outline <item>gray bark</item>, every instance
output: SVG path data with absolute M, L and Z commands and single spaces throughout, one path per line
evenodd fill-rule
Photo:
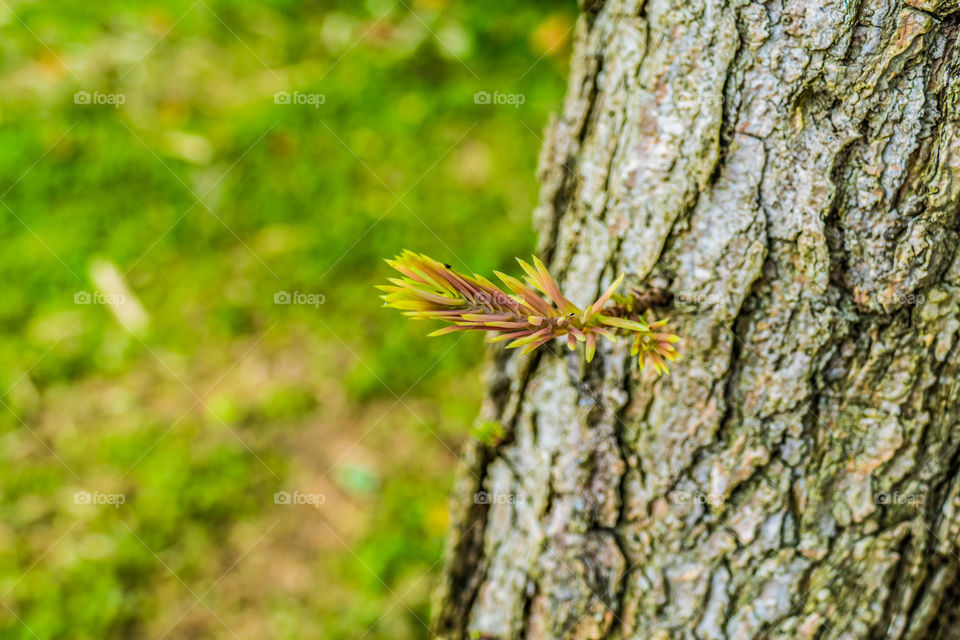
M 625 344 L 604 345 L 592 364 L 559 347 L 523 357 L 497 351 L 490 368 L 484 419 L 501 421 L 509 435 L 500 445 L 469 444 L 456 485 L 449 550 L 433 613 L 441 638 L 737 638 L 960 638 L 960 430 L 957 421 L 960 309 L 960 57 L 958 0 L 768 0 L 612 0 L 583 3 L 563 115 L 551 122 L 541 160 L 541 200 L 535 216 L 543 257 L 574 302 L 584 306 L 623 271 L 629 286 L 661 286 L 675 294 L 673 308 L 657 311 L 682 338 L 683 360 L 664 378 L 638 372 Z

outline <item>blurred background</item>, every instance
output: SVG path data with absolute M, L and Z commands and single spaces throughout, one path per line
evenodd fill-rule
M 431 327 L 382 308 L 373 286 L 390 275 L 382 259 L 409 247 L 469 271 L 517 270 L 513 258 L 531 254 L 536 158 L 547 115 L 560 107 L 575 13 L 574 1 L 455 2 L 451 0 L 237 1 L 0 0 L 0 325 L 0 638 L 423 638 L 447 525 L 447 498 L 458 449 L 470 436 L 480 401 L 481 336 L 424 337 Z

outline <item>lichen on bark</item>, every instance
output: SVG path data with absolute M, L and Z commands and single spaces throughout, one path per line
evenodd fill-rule
M 683 338 L 684 361 L 660 380 L 633 370 L 625 344 L 605 347 L 590 366 L 558 350 L 520 358 L 501 354 L 491 358 L 484 415 L 505 425 L 510 436 L 497 447 L 469 444 L 453 498 L 451 539 L 433 613 L 440 638 L 959 638 L 960 432 L 957 421 L 960 308 L 960 49 L 957 45 L 960 4 L 953 0 L 606 1 L 583 4 L 563 113 L 551 122 L 540 159 L 541 201 L 533 217 L 541 238 L 539 251 L 575 303 L 585 304 L 623 271 L 628 284 L 668 287 L 676 301 L 664 314 Z M 481 489 L 509 499 L 476 505 L 474 494 Z

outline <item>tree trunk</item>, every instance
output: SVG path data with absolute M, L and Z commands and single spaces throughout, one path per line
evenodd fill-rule
M 684 359 L 664 378 L 638 372 L 625 344 L 603 345 L 592 364 L 558 347 L 523 357 L 499 351 L 492 360 L 484 419 L 500 421 L 509 435 L 499 445 L 469 444 L 455 489 L 452 532 L 433 617 L 441 638 L 706 638 L 960 638 L 960 431 L 957 427 L 960 308 L 960 61 L 958 0 L 651 0 L 583 1 L 563 116 L 551 123 L 541 160 L 540 253 L 573 301 L 584 306 L 623 271 L 629 287 L 661 286 L 674 294 L 673 307 L 654 311 L 680 336 Z

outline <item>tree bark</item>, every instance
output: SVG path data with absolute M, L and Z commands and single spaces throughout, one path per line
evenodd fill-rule
M 535 215 L 541 254 L 573 301 L 584 306 L 623 271 L 629 287 L 660 286 L 674 294 L 673 307 L 656 311 L 680 337 L 684 357 L 665 378 L 638 372 L 625 344 L 603 345 L 593 363 L 557 347 L 524 357 L 498 351 L 492 359 L 483 419 L 500 421 L 509 435 L 500 445 L 468 444 L 455 490 L 450 541 L 433 615 L 440 638 L 638 638 L 934 638 L 960 638 L 960 430 L 957 425 L 960 307 L 960 61 L 958 0 L 652 0 L 582 1 L 564 113 L 550 124 L 541 159 L 541 200 Z

